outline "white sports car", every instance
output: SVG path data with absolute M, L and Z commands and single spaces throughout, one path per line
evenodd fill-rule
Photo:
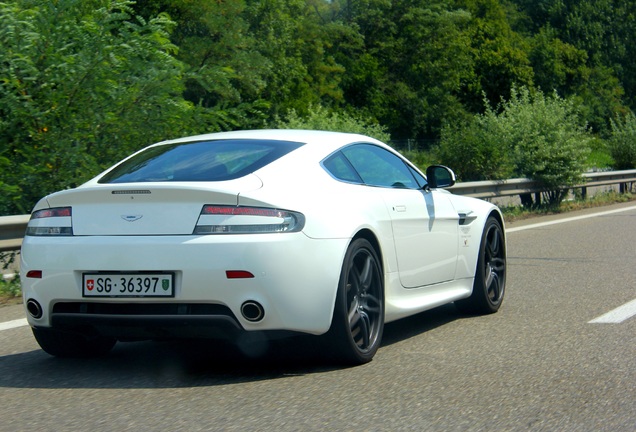
M 108 353 L 117 341 L 174 338 L 234 338 L 245 332 L 319 335 L 342 362 L 361 363 L 371 361 L 380 344 L 385 323 L 451 302 L 467 313 L 495 313 L 503 302 L 506 273 L 506 247 L 503 218 L 497 207 L 485 201 L 454 195 L 442 189 L 454 185 L 454 172 L 443 166 L 430 166 L 425 175 L 392 148 L 367 136 L 319 131 L 263 130 L 209 134 L 162 142 L 143 149 L 79 187 L 49 195 L 36 203 L 21 248 L 21 279 L 26 313 L 36 339 L 44 351 L 55 356 L 93 356 Z

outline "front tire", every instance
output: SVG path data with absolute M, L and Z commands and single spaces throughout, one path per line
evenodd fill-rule
M 472 295 L 468 298 L 454 302 L 461 312 L 469 314 L 489 314 L 497 312 L 503 301 L 505 291 L 506 273 L 506 253 L 504 232 L 499 221 L 491 215 L 486 222 L 482 235 Z
M 90 337 L 77 333 L 65 332 L 49 328 L 33 327 L 32 330 L 34 337 L 42 349 L 47 353 L 53 356 L 75 358 L 85 358 L 102 356 L 110 352 L 116 342 L 116 339 L 107 337 L 99 336 Z
M 372 360 L 380 345 L 382 337 L 384 324 L 384 279 L 377 253 L 367 239 L 357 238 L 350 244 L 345 255 L 340 277 L 334 313 L 331 328 L 327 334 L 328 348 L 337 360 L 347 364 L 363 364 Z

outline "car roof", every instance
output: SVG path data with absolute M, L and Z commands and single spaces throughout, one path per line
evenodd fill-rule
M 341 147 L 346 144 L 358 142 L 364 142 L 373 143 L 385 146 L 385 144 L 375 139 L 364 135 L 338 132 L 311 130 L 277 129 L 265 129 L 261 130 L 250 130 L 212 133 L 186 137 L 162 142 L 156 145 L 170 144 L 186 142 L 216 140 L 233 139 L 255 139 L 289 141 L 303 143 L 307 146 L 312 147 L 320 147 L 321 152 L 331 152 Z

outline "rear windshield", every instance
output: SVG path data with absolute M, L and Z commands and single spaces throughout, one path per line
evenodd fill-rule
M 108 183 L 194 181 L 222 181 L 235 179 L 251 173 L 257 170 L 301 146 L 302 143 L 268 140 L 255 140 L 217 140 L 163 145 L 152 147 L 121 163 L 100 179 L 98 183 Z

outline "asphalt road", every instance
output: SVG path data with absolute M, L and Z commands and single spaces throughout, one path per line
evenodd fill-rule
M 94 360 L 65 360 L 53 358 L 40 351 L 26 326 L 0 330 L 0 431 L 118 430 L 317 431 L 636 431 L 636 319 L 628 303 L 636 298 L 636 206 L 632 203 L 583 212 L 588 213 L 626 208 L 630 210 L 551 225 L 527 226 L 580 215 L 580 213 L 531 220 L 509 226 L 508 246 L 509 268 L 506 301 L 498 314 L 481 317 L 464 317 L 451 304 L 386 326 L 384 344 L 371 364 L 353 368 L 332 367 L 318 359 L 311 340 L 288 341 L 270 346 L 267 355 L 259 354 L 267 343 L 252 343 L 253 351 L 246 353 L 229 346 L 150 342 L 118 344 L 109 358 Z M 0 307 L 0 323 L 24 318 L 20 306 Z M 589 322 L 627 303 L 627 313 L 610 316 L 610 324 Z

